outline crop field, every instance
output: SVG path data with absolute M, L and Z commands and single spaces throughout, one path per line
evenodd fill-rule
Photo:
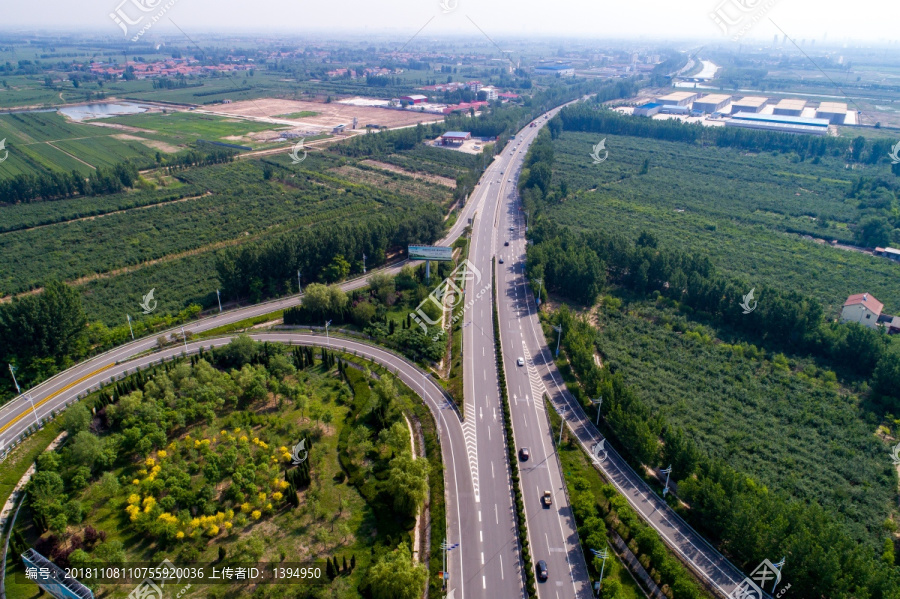
M 846 196 L 856 176 L 891 176 L 884 165 L 866 165 L 856 173 L 846 170 L 842 158 L 826 156 L 817 164 L 786 154 L 750 153 L 728 148 L 705 148 L 683 143 L 633 137 L 565 132 L 555 143 L 554 181 L 564 180 L 568 187 L 565 199 L 551 206 L 548 213 L 559 224 L 636 236 L 642 231 L 652 231 L 664 245 L 709 256 L 721 272 L 748 279 L 751 284 L 764 283 L 814 296 L 835 314 L 848 295 L 868 291 L 884 302 L 887 313 L 900 311 L 900 266 L 882 258 L 827 246 L 802 238 L 801 234 L 828 239 L 853 239 L 849 228 L 863 210 Z M 609 158 L 601 164 L 593 164 L 589 153 L 600 137 L 605 137 Z M 647 160 L 647 174 L 639 173 Z
M 596 339 L 604 363 L 624 376 L 648 405 L 672 424 L 683 428 L 707 453 L 752 476 L 771 488 L 784 490 L 792 496 L 816 502 L 842 515 L 857 538 L 866 539 L 878 534 L 896 493 L 896 480 L 891 473 L 889 460 L 884 460 L 884 444 L 872 434 L 873 428 L 858 392 L 838 384 L 834 373 L 816 366 L 812 360 L 790 361 L 783 356 L 747 355 L 740 348 L 723 341 L 716 330 L 687 320 L 675 311 L 644 301 L 632 301 L 624 295 L 621 309 L 602 309 Z
M 165 113 L 155 111 L 144 113 L 107 118 L 103 118 L 103 122 L 136 128 L 141 131 L 134 135 L 141 135 L 175 144 L 184 144 L 201 139 L 216 141 L 244 142 L 251 141 L 244 137 L 249 133 L 264 131 L 284 127 L 252 121 L 225 118 L 220 116 L 195 112 L 169 112 Z
M 40 112 L 0 115 L 0 139 L 6 139 L 6 147 L 10 157 L 0 165 L 0 177 L 9 177 L 21 174 L 76 170 L 86 175 L 93 167 L 111 166 L 129 158 L 137 160 L 139 164 L 146 163 L 155 155 L 155 151 L 140 141 L 119 139 L 113 136 L 120 133 L 114 129 L 96 127 L 92 125 L 68 122 L 61 114 Z

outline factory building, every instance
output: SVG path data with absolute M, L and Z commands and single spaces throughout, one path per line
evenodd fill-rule
M 725 122 L 725 126 L 767 130 L 788 133 L 820 135 L 826 135 L 828 131 L 829 121 L 825 119 L 812 118 L 792 116 L 768 115 L 741 112 L 733 115 Z
M 633 112 L 634 116 L 642 116 L 651 117 L 659 113 L 663 105 L 655 102 L 651 102 L 635 108 Z
M 780 100 L 773 110 L 773 115 L 788 116 L 793 116 L 798 117 L 802 116 L 803 111 L 807 103 L 805 99 L 785 98 Z
M 764 97 L 749 96 L 733 102 L 731 112 L 732 114 L 745 113 L 758 113 L 768 104 L 768 98 Z
M 732 96 L 723 94 L 710 94 L 694 101 L 692 106 L 693 110 L 705 113 L 711 113 L 716 112 L 728 105 L 731 100 Z
M 441 135 L 440 140 L 443 145 L 462 145 L 466 141 L 471 139 L 471 132 L 448 131 Z
M 410 104 L 419 104 L 423 103 L 427 101 L 427 96 L 416 94 L 412 94 L 414 95 L 403 96 L 399 98 L 402 101 L 404 101 Z
M 692 101 L 696 99 L 698 95 L 697 93 L 680 91 L 678 92 L 673 92 L 669 94 L 657 97 L 655 102 L 662 105 L 675 106 L 689 106 Z
M 556 63 L 551 64 L 536 65 L 534 72 L 536 75 L 567 76 L 575 77 L 575 69 L 568 64 Z
M 816 118 L 828 119 L 831 124 L 844 124 L 847 112 L 847 104 L 838 102 L 821 102 L 816 111 Z

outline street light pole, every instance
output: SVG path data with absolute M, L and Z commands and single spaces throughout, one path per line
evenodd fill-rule
M 14 372 L 15 372 L 16 368 L 10 362 L 9 367 L 11 374 L 14 381 L 14 384 L 17 390 L 17 395 L 22 393 L 16 379 Z
M 326 344 L 330 346 L 330 341 L 329 337 L 328 328 L 332 321 L 328 320 L 325 324 L 326 332 Z
M 301 280 L 301 272 L 298 268 L 297 274 L 298 282 L 298 293 L 302 293 Z
M 598 588 L 598 597 L 599 595 L 599 591 L 602 585 L 602 582 L 605 569 L 605 562 L 608 557 L 609 553 L 607 548 L 603 548 L 605 549 L 599 551 L 594 549 L 590 549 L 594 556 L 602 560 L 602 563 L 600 577 L 597 588 Z
M 558 333 L 558 341 L 556 350 L 555 354 L 557 358 L 558 357 L 561 338 L 562 327 L 561 325 L 559 326 L 553 326 L 553 327 Z
M 222 307 L 220 297 L 220 293 L 219 289 L 216 290 L 218 305 L 219 309 L 219 313 L 223 312 L 222 311 Z
M 541 301 L 542 291 L 543 278 L 538 278 L 534 281 L 539 283 L 539 291 L 536 300 L 536 305 L 540 306 Z
M 665 486 L 663 490 L 663 497 L 665 497 L 669 490 L 669 481 L 670 475 L 672 471 L 672 467 L 671 465 L 666 469 L 662 469 L 661 472 L 666 474 L 666 481 Z
M 187 354 L 188 350 L 186 342 L 186 335 L 184 327 L 182 325 L 181 330 L 183 337 L 183 341 L 185 350 L 185 354 Z
M 363 268 L 363 273 L 366 274 L 366 257 L 365 253 L 362 254 Z
M 596 426 L 598 426 L 599 427 L 600 409 L 602 405 L 602 399 L 603 401 L 602 394 L 598 399 L 595 400 L 591 400 L 592 403 L 597 406 L 597 419 Z
M 132 327 L 130 315 L 126 314 L 127 319 L 131 335 L 132 340 L 135 340 L 135 338 Z
M 561 442 L 564 426 L 565 420 L 564 413 L 565 411 L 565 407 L 563 407 L 560 412 L 561 424 L 559 436 L 558 446 L 561 446 Z

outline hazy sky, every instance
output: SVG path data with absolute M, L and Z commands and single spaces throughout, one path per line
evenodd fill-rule
M 674 1 L 652 0 L 414 0 L 151 0 L 38 0 L 31 2 L 0 0 L 0 25 L 1 29 L 31 32 L 54 30 L 94 31 L 124 40 L 124 33 L 109 15 L 117 9 L 134 20 L 144 14 L 144 22 L 171 4 L 161 19 L 144 35 L 147 39 L 179 33 L 169 17 L 187 32 L 238 31 L 301 33 L 326 30 L 351 33 L 389 34 L 405 41 L 427 23 L 420 36 L 481 35 L 472 21 L 492 37 L 559 36 L 595 37 L 700 38 L 727 40 L 709 14 L 741 15 L 739 4 L 754 8 L 742 14 L 757 15 L 757 21 L 743 37 L 770 40 L 777 30 L 772 20 L 792 38 L 816 39 L 818 43 L 849 40 L 881 42 L 900 40 L 900 4 L 894 0 L 695 0 Z M 153 8 L 143 14 L 135 3 Z M 441 10 L 441 1 L 452 10 Z

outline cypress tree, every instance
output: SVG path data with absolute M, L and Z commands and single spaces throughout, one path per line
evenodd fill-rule
M 345 573 L 348 572 L 348 564 L 346 556 L 343 556 L 342 571 L 343 572 Z
M 351 557 L 350 566 L 350 570 L 351 572 L 355 569 L 356 563 L 355 553 Z

